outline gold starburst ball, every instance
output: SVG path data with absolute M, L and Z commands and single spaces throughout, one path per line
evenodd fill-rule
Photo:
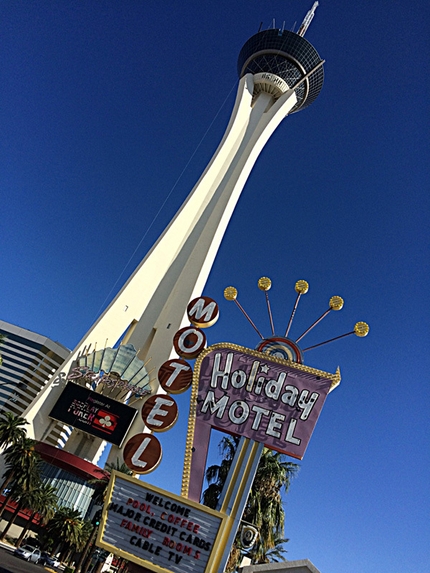
M 307 281 L 303 280 L 298 280 L 295 285 L 295 290 L 298 294 L 302 295 L 307 293 L 309 288 L 309 285 Z
M 332 298 L 331 296 L 329 303 L 330 309 L 337 311 L 342 309 L 344 304 L 344 300 L 339 296 L 333 296 Z
M 270 290 L 272 283 L 271 279 L 267 277 L 261 277 L 258 281 L 258 288 L 263 291 L 266 291 Z
M 230 286 L 224 289 L 224 296 L 226 300 L 232 301 L 236 299 L 238 294 L 237 288 Z
M 370 329 L 368 324 L 364 322 L 360 321 L 355 324 L 354 328 L 354 332 L 357 336 L 362 337 L 366 337 L 369 332 Z

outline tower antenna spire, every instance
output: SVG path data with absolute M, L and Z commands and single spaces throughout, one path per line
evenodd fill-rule
M 317 6 L 318 8 L 319 2 L 315 1 L 312 7 L 307 13 L 297 33 L 299 35 L 303 37 L 305 34 L 308 28 L 314 17 Z

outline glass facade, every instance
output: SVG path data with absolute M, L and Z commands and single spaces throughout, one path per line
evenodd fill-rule
M 83 478 L 75 475 L 63 469 L 54 466 L 44 461 L 42 467 L 42 480 L 52 486 L 56 488 L 56 492 L 58 497 L 58 506 L 65 507 L 78 510 L 84 518 L 90 506 L 95 488 L 91 485 Z
M 0 412 L 8 411 L 21 416 L 49 379 L 51 375 L 55 372 L 69 354 L 69 350 L 60 344 L 38 334 L 0 320 L 0 333 L 5 336 L 0 347 L 0 352 L 3 361 L 0 367 Z

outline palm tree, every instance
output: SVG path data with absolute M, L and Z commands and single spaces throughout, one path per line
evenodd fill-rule
M 72 548 L 76 548 L 81 546 L 83 538 L 84 521 L 81 517 L 80 511 L 65 507 L 61 507 L 49 521 L 46 527 L 47 531 L 58 543 L 58 548 L 55 553 L 60 549 L 61 551 L 60 560 L 64 560 L 64 558 Z
M 26 429 L 21 427 L 28 423 L 25 419 L 10 412 L 6 412 L 0 420 L 0 449 L 15 444 L 26 437 Z
M 242 519 L 247 522 L 253 524 L 259 531 L 259 538 L 249 554 L 253 563 L 264 563 L 277 559 L 284 550 L 279 547 L 283 539 L 285 514 L 283 509 L 281 493 L 288 491 L 291 479 L 297 473 L 299 465 L 286 461 L 283 454 L 264 448 L 244 511 Z M 208 488 L 203 492 L 203 503 L 215 509 L 219 499 L 231 465 L 239 438 L 224 437 L 220 443 L 220 452 L 223 456 L 221 463 L 209 467 L 206 472 L 206 478 L 209 484 Z M 237 535 L 226 568 L 226 573 L 234 571 L 239 564 L 241 553 L 240 539 Z
M 268 563 L 267 553 L 276 546 L 276 540 L 282 539 L 284 532 L 284 521 L 285 515 L 282 503 L 281 491 L 288 492 L 291 479 L 297 472 L 298 465 L 284 460 L 283 454 L 264 448 L 242 519 L 255 525 L 259 531 L 259 538 L 252 551 L 254 563 Z
M 105 499 L 110 478 L 111 472 L 114 470 L 129 475 L 133 475 L 132 471 L 124 462 L 120 462 L 118 457 L 114 463 L 107 463 L 103 472 L 102 478 L 90 480 L 92 481 L 88 482 L 95 486 L 95 492 L 93 496 L 93 501 L 95 505 L 102 505 Z M 87 543 L 83 550 L 75 569 L 75 573 L 79 573 L 88 569 L 92 553 L 90 549 L 98 529 L 97 525 L 93 525 L 92 530 Z
M 96 505 L 103 505 L 106 494 L 111 474 L 114 470 L 127 475 L 133 475 L 133 471 L 123 462 L 120 462 L 118 457 L 114 463 L 107 463 L 103 471 L 102 477 L 98 479 L 93 479 L 88 482 L 95 486 L 95 492 L 93 496 L 93 500 Z
M 230 469 L 239 441 L 238 437 L 226 436 L 219 442 L 219 452 L 222 457 L 222 459 L 219 465 L 216 464 L 208 467 L 205 473 L 206 479 L 209 485 L 202 495 L 202 503 L 207 506 L 215 509 L 221 496 L 222 490 L 227 479 Z
M 19 485 L 13 489 L 12 495 L 11 499 L 16 502 L 16 507 L 12 514 L 10 519 L 3 531 L 0 534 L 0 540 L 3 541 L 8 532 L 10 528 L 13 524 L 18 516 L 19 512 L 23 509 L 31 508 L 35 504 L 37 491 L 40 484 L 36 484 L 35 483 L 36 487 L 28 490 Z
M 57 509 L 57 504 L 58 500 L 56 488 L 47 483 L 42 483 L 39 488 L 33 492 L 34 497 L 33 497 L 32 502 L 27 505 L 26 509 L 30 509 L 32 512 L 22 530 L 16 543 L 16 547 L 20 546 L 35 516 L 38 515 L 40 524 L 46 524 L 54 516 Z
M 273 548 L 266 552 L 266 559 L 267 559 L 266 563 L 273 562 L 277 562 L 284 561 L 284 555 L 286 552 L 284 545 L 286 543 L 290 540 L 286 538 L 275 538 L 275 544 Z M 252 549 L 249 553 L 249 557 L 250 556 L 252 560 L 254 557 Z
M 4 455 L 7 469 L 3 477 L 5 478 L 0 490 L 10 489 L 0 510 L 0 518 L 2 515 L 7 505 L 19 487 L 27 491 L 33 489 L 40 480 L 40 464 L 41 460 L 40 456 L 35 450 L 36 441 L 28 438 L 24 438 L 15 444 L 10 446 L 5 450 Z

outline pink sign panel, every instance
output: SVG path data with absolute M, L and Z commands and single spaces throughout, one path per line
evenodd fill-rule
M 302 459 L 327 395 L 334 380 L 334 375 L 283 360 L 238 346 L 229 344 L 217 344 L 207 350 L 199 365 L 197 364 L 199 383 L 197 406 L 197 419 L 227 433 L 240 435 L 265 444 L 269 448 Z

